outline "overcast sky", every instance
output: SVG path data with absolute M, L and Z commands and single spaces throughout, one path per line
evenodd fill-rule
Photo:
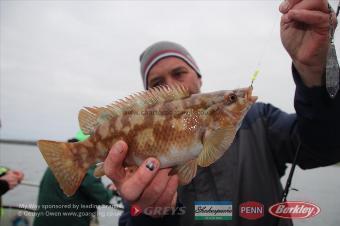
M 203 74 L 203 92 L 243 87 L 249 85 L 251 76 L 260 62 L 260 74 L 254 85 L 256 94 L 261 102 L 269 102 L 288 112 L 294 112 L 293 104 L 294 86 L 290 70 L 291 60 L 282 46 L 279 33 L 280 14 L 278 8 L 280 1 L 271 0 L 261 1 L 148 1 L 26 1 L 0 1 L 0 65 L 1 69 L 0 86 L 0 115 L 2 126 L 0 133 L 0 138 L 23 139 L 49 139 L 64 140 L 73 136 L 78 130 L 78 112 L 83 106 L 104 105 L 132 93 L 143 89 L 139 71 L 139 54 L 149 45 L 156 41 L 165 40 L 175 41 L 182 44 L 192 53 Z M 337 51 L 340 55 L 340 42 L 336 36 Z M 336 1 L 331 1 L 332 6 L 336 5 Z

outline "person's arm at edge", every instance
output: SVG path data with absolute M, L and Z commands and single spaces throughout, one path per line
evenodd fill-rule
M 301 142 L 309 147 L 310 154 L 314 153 L 315 157 L 328 164 L 335 163 L 340 160 L 340 140 L 337 138 L 340 133 L 340 96 L 339 92 L 334 98 L 330 98 L 326 90 L 325 85 L 311 87 L 307 87 L 302 80 L 293 64 L 292 69 L 294 80 L 296 87 L 294 103 L 298 119 L 298 129 Z M 321 166 L 322 162 L 320 162 Z
M 108 202 L 112 199 L 113 195 L 113 191 L 110 190 L 105 188 L 100 178 L 96 178 L 93 174 L 94 170 L 92 167 L 86 174 L 85 178 L 80 187 L 80 191 L 86 195 L 92 201 L 96 204 L 99 205 L 105 204 L 105 205 L 110 203 Z
M 333 100 L 328 96 L 325 86 L 313 87 L 308 87 L 303 83 L 299 74 L 293 65 L 292 68 L 293 75 L 296 88 L 294 102 L 294 106 L 296 110 L 296 114 L 288 114 L 275 107 L 270 104 L 258 104 L 258 110 L 266 122 L 267 126 L 267 139 L 277 167 L 280 176 L 284 175 L 285 163 L 292 163 L 299 143 L 301 141 L 301 148 L 297 163 L 302 169 L 306 169 L 329 165 L 333 164 L 340 161 L 340 142 L 335 136 L 340 133 L 340 118 L 337 116 L 340 115 L 340 97 L 339 93 Z
M 1 196 L 6 193 L 9 189 L 9 185 L 7 181 L 3 180 L 0 179 L 0 196 Z

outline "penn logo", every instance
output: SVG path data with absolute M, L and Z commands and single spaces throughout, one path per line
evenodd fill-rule
M 264 205 L 261 203 L 253 201 L 249 201 L 247 202 L 241 203 L 239 207 L 239 213 L 240 217 L 251 220 L 255 220 L 263 217 L 264 215 Z
M 319 214 L 321 210 L 320 207 L 312 203 L 305 202 L 299 201 L 289 201 L 287 202 L 279 203 L 272 205 L 269 209 L 269 213 L 274 216 L 276 217 L 288 219 L 304 219 L 313 217 Z

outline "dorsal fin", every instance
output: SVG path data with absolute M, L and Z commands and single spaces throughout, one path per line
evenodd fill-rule
M 110 111 L 107 109 L 103 107 L 100 108 L 96 107 L 91 108 L 89 107 L 85 107 L 85 108 L 80 110 L 78 118 L 80 126 L 81 129 L 84 134 L 92 134 L 98 126 L 102 124 L 106 121 L 111 119 L 115 116 L 114 112 Z
M 177 85 L 172 86 L 158 86 L 145 91 L 140 92 L 129 96 L 123 99 L 114 102 L 104 107 L 86 107 L 80 110 L 78 118 L 80 127 L 84 134 L 92 134 L 98 126 L 111 119 L 122 115 L 126 112 L 137 111 L 135 110 L 141 109 L 157 104 L 175 100 L 182 99 L 190 95 L 187 89 L 182 85 Z

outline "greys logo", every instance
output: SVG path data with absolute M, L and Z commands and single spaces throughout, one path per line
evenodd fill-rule
M 186 212 L 186 208 L 182 206 L 183 207 L 148 207 L 144 209 L 137 205 L 132 205 L 130 209 L 130 215 L 133 216 L 138 216 L 142 214 L 142 213 L 146 215 L 158 215 L 162 216 L 167 215 L 184 215 Z

